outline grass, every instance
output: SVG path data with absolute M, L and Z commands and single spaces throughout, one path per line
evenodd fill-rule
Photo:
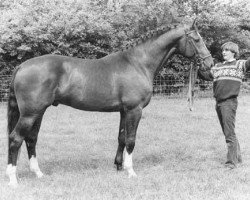
M 95 199 L 134 199 L 138 199 L 201 200 L 245 200 L 250 199 L 250 148 L 249 144 L 250 136 L 249 132 L 250 128 L 249 118 L 250 112 L 250 96 L 244 95 L 239 98 L 236 127 L 236 132 L 242 148 L 243 165 L 234 170 L 228 170 L 223 167 L 226 155 L 226 145 L 214 108 L 214 100 L 209 98 L 195 100 L 195 110 L 191 113 L 187 107 L 186 99 L 167 99 L 155 96 L 143 112 L 143 116 L 138 129 L 136 144 L 133 157 L 134 168 L 137 173 L 138 178 L 128 179 L 125 171 L 117 173 L 113 165 L 116 150 L 119 120 L 119 113 L 100 113 L 80 111 L 64 106 L 50 107 L 45 114 L 39 136 L 37 151 L 40 167 L 46 176 L 38 180 L 29 170 L 26 150 L 23 146 L 18 164 L 18 172 L 20 180 L 18 189 L 12 189 L 7 186 L 8 180 L 5 174 L 7 156 L 6 155 L 6 105 L 0 104 L 0 168 L 1 172 L 0 187 L 0 200 L 15 199 L 21 200 L 38 199 L 54 200 L 65 199 L 84 199 L 88 200 Z

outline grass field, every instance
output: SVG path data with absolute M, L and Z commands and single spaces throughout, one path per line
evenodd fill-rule
M 6 108 L 4 104 L 0 104 L 0 168 L 1 172 L 0 187 L 0 200 L 23 199 L 27 200 L 32 199 L 37 200 L 84 199 L 88 200 L 95 199 L 124 199 L 128 200 L 135 199 L 200 200 L 246 200 L 250 198 L 250 96 L 240 96 L 237 115 L 236 130 L 242 148 L 243 164 L 235 170 L 228 170 L 224 168 L 226 152 L 226 145 L 214 108 L 214 100 L 210 98 L 195 100 L 195 111 L 190 112 L 187 107 L 186 99 L 166 99 L 162 97 L 154 97 L 148 107 L 144 109 L 143 116 L 138 129 L 136 144 L 133 157 L 134 167 L 138 177 L 129 180 L 125 171 L 117 173 L 113 163 L 116 151 L 119 120 L 119 113 L 99 113 L 80 111 L 64 106 L 50 107 L 45 114 L 39 136 L 37 149 L 40 168 L 46 176 L 38 180 L 29 170 L 26 150 L 23 145 L 18 165 L 18 172 L 20 180 L 18 189 L 12 189 L 7 186 L 8 180 L 5 174 L 7 156 L 6 129 Z

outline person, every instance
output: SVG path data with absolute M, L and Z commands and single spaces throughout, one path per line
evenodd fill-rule
M 216 101 L 216 110 L 222 130 L 224 134 L 227 146 L 227 158 L 225 166 L 231 169 L 236 168 L 239 163 L 242 163 L 242 158 L 239 143 L 235 133 L 235 121 L 236 113 L 238 102 L 237 98 L 240 91 L 240 87 L 243 79 L 246 72 L 250 71 L 250 57 L 246 60 L 235 60 L 239 55 L 239 48 L 237 44 L 231 41 L 227 42 L 221 46 L 222 54 L 225 62 L 215 64 L 211 69 L 206 71 L 201 69 L 198 70 L 198 76 L 202 79 L 210 81 L 213 81 L 213 89 L 214 97 Z

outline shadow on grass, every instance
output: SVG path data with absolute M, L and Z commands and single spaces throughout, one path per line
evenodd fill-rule
M 134 160 L 134 164 L 141 168 L 145 168 L 143 167 L 158 165 L 164 163 L 166 161 L 166 157 L 163 156 L 165 155 L 159 154 L 155 153 L 157 154 L 148 154 L 140 158 L 138 158 Z
M 106 168 L 107 164 L 108 161 L 104 158 L 82 158 L 68 157 L 68 158 L 53 160 L 44 162 L 44 166 L 42 166 L 42 167 L 44 171 L 47 175 L 50 175 L 54 173 L 59 171 L 70 172 L 78 172 L 90 170 L 94 170 Z
M 77 158 L 73 156 L 71 157 L 57 158 L 53 160 L 54 159 L 48 160 L 44 160 L 38 164 L 40 164 L 41 171 L 44 173 L 45 177 L 46 175 L 50 176 L 57 173 L 83 173 L 89 171 L 96 171 L 94 170 L 101 171 L 114 171 L 114 174 L 117 170 L 114 164 L 114 160 L 109 157 L 97 158 L 89 158 L 91 157 L 85 158 Z M 157 165 L 161 165 L 165 162 L 165 158 L 163 155 L 159 154 L 151 154 L 142 157 L 138 157 L 133 160 L 134 165 L 137 169 L 138 170 L 148 168 L 149 166 L 152 167 Z M 20 178 L 24 178 L 33 179 L 36 175 L 28 170 L 28 166 L 26 166 L 27 168 L 18 173 Z
M 43 161 L 39 163 L 40 168 L 44 175 L 50 175 L 48 176 L 58 173 L 72 173 L 76 172 L 79 173 L 83 173 L 86 171 L 94 171 L 100 169 L 100 170 L 104 170 L 109 169 L 107 168 L 111 165 L 106 163 L 109 162 L 113 162 L 113 160 L 105 160 L 105 158 L 100 159 L 92 158 L 83 158 L 67 157 L 65 158 L 59 158 L 52 160 L 47 161 L 43 160 Z M 29 170 L 28 166 L 25 167 L 27 168 L 20 171 L 19 172 L 19 178 L 34 178 L 35 174 Z

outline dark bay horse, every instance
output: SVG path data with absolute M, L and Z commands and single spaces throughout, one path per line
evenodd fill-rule
M 139 122 L 141 118 L 143 108 L 148 105 L 152 95 L 153 87 L 153 80 L 155 75 L 172 53 L 178 53 L 188 57 L 198 56 L 204 67 L 210 68 L 213 64 L 213 60 L 210 54 L 197 30 L 195 24 L 191 25 L 182 25 L 155 35 L 145 40 L 138 45 L 125 51 L 117 52 L 109 55 L 100 59 L 82 59 L 56 55 L 47 55 L 38 57 L 28 60 L 20 65 L 13 74 L 13 78 L 11 83 L 8 104 L 8 164 L 6 172 L 10 180 L 9 185 L 17 186 L 16 168 L 18 153 L 23 141 L 25 141 L 30 161 L 30 168 L 39 178 L 43 175 L 38 165 L 36 153 L 36 146 L 38 134 L 43 116 L 47 108 L 52 105 L 64 104 L 80 110 L 107 112 L 120 112 L 120 123 L 118 141 L 118 147 L 115 159 L 115 163 L 119 171 L 123 168 L 127 170 L 129 176 L 136 176 L 132 164 L 132 153 L 135 145 L 136 133 Z

